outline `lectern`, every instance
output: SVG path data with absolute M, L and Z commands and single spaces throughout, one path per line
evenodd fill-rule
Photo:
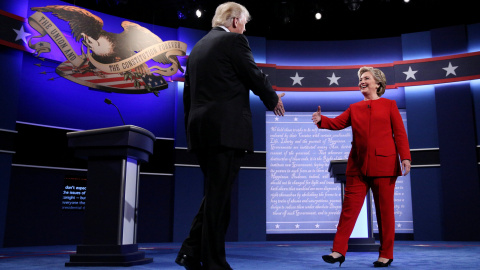
M 378 251 L 379 247 L 379 244 L 375 243 L 375 239 L 373 235 L 373 220 L 371 204 L 371 191 L 368 191 L 366 198 L 366 220 L 366 224 L 360 224 L 367 228 L 366 237 L 356 238 L 349 238 L 348 249 L 349 252 L 374 251 Z M 330 172 L 330 176 L 334 178 L 334 183 L 341 183 L 341 188 L 342 204 L 344 199 L 344 189 L 346 181 L 346 176 L 347 160 L 331 160 L 328 170 Z M 363 220 L 359 218 L 356 225 Z
M 78 245 L 76 254 L 70 254 L 70 261 L 66 262 L 65 266 L 129 266 L 150 263 L 154 259 L 145 257 L 145 252 L 139 251 L 136 241 L 139 170 L 140 163 L 148 161 L 149 155 L 153 153 L 153 145 L 156 137 L 148 130 L 131 125 L 113 127 L 67 133 L 69 147 L 73 149 L 76 157 L 88 159 L 87 188 L 84 228 L 84 236 L 82 245 Z

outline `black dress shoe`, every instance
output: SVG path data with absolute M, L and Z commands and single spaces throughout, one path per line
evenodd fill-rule
M 182 253 L 178 253 L 177 257 L 175 261 L 178 265 L 185 267 L 186 270 L 202 270 L 202 266 L 200 261 L 191 256 Z
M 325 262 L 332 264 L 339 262 L 339 267 L 341 267 L 341 265 L 345 260 L 345 258 L 342 254 L 340 257 L 336 258 L 330 255 L 323 255 L 322 258 Z
M 374 264 L 374 267 L 388 267 L 393 261 L 393 259 L 390 259 L 385 263 L 378 261 L 376 261 L 372 264 Z

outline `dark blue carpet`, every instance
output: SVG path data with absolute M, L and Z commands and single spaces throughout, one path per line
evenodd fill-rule
M 227 258 L 231 266 L 237 270 L 271 270 L 322 269 L 338 269 L 338 264 L 331 265 L 323 262 L 321 255 L 330 253 L 331 241 L 319 241 L 317 242 L 243 242 L 227 243 Z M 480 269 L 480 242 L 429 242 L 407 241 L 396 241 L 394 253 L 395 257 L 390 269 Z M 0 269 L 47 269 L 51 270 L 62 269 L 126 269 L 126 267 L 65 267 L 65 262 L 69 262 L 69 255 L 75 252 L 76 246 L 46 246 L 44 247 L 21 247 L 0 249 Z M 129 267 L 133 269 L 183 269 L 174 263 L 180 244 L 176 243 L 159 243 L 157 244 L 139 244 L 140 250 L 145 251 L 146 257 L 153 258 L 153 263 Z M 373 261 L 377 260 L 378 252 L 351 252 L 346 255 L 346 260 L 340 269 L 368 269 L 373 268 Z

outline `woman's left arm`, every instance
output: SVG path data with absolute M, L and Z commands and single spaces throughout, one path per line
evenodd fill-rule
M 402 161 L 402 172 L 403 176 L 407 175 L 410 171 L 411 167 L 412 169 L 412 164 L 411 164 L 409 159 L 405 159 L 403 160 Z
M 394 138 L 397 149 L 400 156 L 400 160 L 402 160 L 402 170 L 405 176 L 410 171 L 411 165 L 411 157 L 408 139 L 404 124 L 401 116 L 395 101 L 392 100 L 390 116 L 391 116 L 391 121 Z
M 407 174 L 409 173 L 411 168 L 411 164 L 410 160 L 406 159 L 404 160 L 402 160 L 402 172 L 403 176 L 409 175 Z

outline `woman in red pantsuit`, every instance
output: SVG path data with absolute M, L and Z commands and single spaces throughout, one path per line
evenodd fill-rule
M 397 106 L 395 101 L 379 97 L 385 92 L 386 80 L 384 73 L 378 69 L 370 67 L 363 67 L 358 71 L 360 92 L 364 95 L 364 100 L 350 105 L 348 109 L 336 118 L 330 118 L 321 115 L 321 107 L 312 115 L 312 119 L 318 128 L 334 130 L 339 130 L 351 126 L 353 135 L 352 148 L 348 157 L 344 200 L 331 254 L 322 256 L 327 263 L 344 262 L 349 239 L 369 188 L 371 188 L 374 198 L 380 239 L 379 259 L 373 263 L 375 267 L 388 267 L 393 260 L 393 248 L 395 233 L 394 204 L 394 194 L 395 182 L 398 176 L 408 174 L 411 167 L 411 159 L 407 135 Z

